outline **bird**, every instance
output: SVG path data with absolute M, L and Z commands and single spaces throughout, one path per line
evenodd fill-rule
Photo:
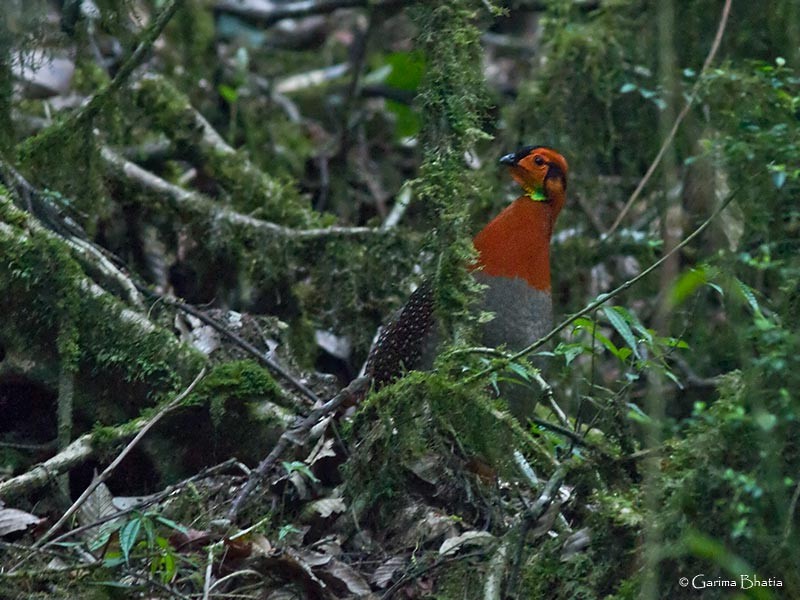
M 478 309 L 493 313 L 495 317 L 481 326 L 481 342 L 488 347 L 503 347 L 510 352 L 519 351 L 547 334 L 552 328 L 552 306 L 550 260 L 550 243 L 557 218 L 566 201 L 568 163 L 558 151 L 546 146 L 525 146 L 517 151 L 502 156 L 498 162 L 508 168 L 511 176 L 521 187 L 523 193 L 485 226 L 472 240 L 478 256 L 470 268 L 472 276 L 486 288 Z M 409 370 L 427 370 L 432 367 L 439 339 L 435 313 L 433 283 L 425 279 L 411 295 L 406 303 L 382 330 L 365 363 L 364 374 L 372 379 L 374 389 L 379 389 L 396 380 Z M 511 413 L 523 420 L 532 408 L 529 394 L 518 393 L 506 394 Z

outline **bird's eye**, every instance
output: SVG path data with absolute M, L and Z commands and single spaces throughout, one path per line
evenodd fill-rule
M 534 161 L 536 165 L 540 166 L 544 164 L 545 161 L 544 160 L 542 157 L 537 155 L 537 156 L 534 157 Z

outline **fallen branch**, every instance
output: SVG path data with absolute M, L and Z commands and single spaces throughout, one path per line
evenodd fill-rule
M 228 338 L 238 346 L 266 365 L 269 369 L 284 379 L 315 404 L 321 401 L 314 392 L 266 354 L 223 325 L 196 308 L 174 297 L 160 296 L 159 300 L 167 305 L 172 306 L 193 316 Z
M 60 452 L 46 461 L 35 466 L 26 472 L 0 483 L 0 499 L 6 501 L 47 485 L 59 475 L 67 472 L 74 467 L 85 462 L 97 453 L 100 449 L 95 442 L 95 434 L 90 432 L 76 439 Z M 104 430 L 103 435 L 103 449 L 110 444 L 122 442 L 132 437 L 149 423 L 147 418 L 141 417 L 122 425 Z
M 56 455 L 26 472 L 0 483 L 0 499 L 7 501 L 15 497 L 45 486 L 58 475 L 66 472 L 75 466 L 84 462 L 94 454 L 97 449 L 94 444 L 94 437 L 91 432 L 78 438 Z M 118 428 L 112 431 L 113 442 L 123 440 L 133 434 L 128 429 L 130 424 L 126 424 L 125 428 Z
M 23 242 L 32 235 L 38 235 L 64 242 L 62 238 L 42 227 L 36 226 L 34 221 L 26 221 L 27 231 L 17 230 L 9 224 L 0 222 L 0 234 L 12 238 L 17 242 Z M 120 308 L 118 318 L 125 323 L 137 327 L 143 336 L 154 332 L 158 329 L 146 316 L 127 308 Z M 78 281 L 81 291 L 92 298 L 110 297 L 109 293 L 89 278 L 85 277 Z M 176 341 L 176 347 L 181 343 Z M 107 318 L 112 318 L 110 314 Z
M 249 479 L 239 492 L 229 511 L 228 516 L 231 522 L 235 522 L 238 514 L 248 497 L 286 450 L 290 443 L 299 443 L 300 439 L 318 423 L 319 419 L 335 411 L 346 402 L 360 395 L 367 390 L 370 380 L 365 377 L 359 377 L 354 380 L 326 403 L 313 410 L 307 417 L 303 418 L 293 427 L 285 431 L 269 454 L 250 475 Z
M 484 586 L 484 600 L 501 600 L 501 592 L 504 572 L 507 564 L 510 542 L 507 538 L 499 546 L 489 562 L 488 569 L 488 574 Z
M 146 74 L 131 86 L 135 103 L 151 118 L 155 119 L 155 124 L 174 144 L 177 150 L 191 160 L 197 159 L 231 195 L 233 203 L 240 202 L 250 210 L 256 206 L 271 219 L 294 226 L 307 226 L 318 222 L 319 215 L 310 210 L 303 199 L 284 183 L 262 170 L 249 159 L 246 153 L 238 151 L 227 143 L 202 114 L 193 106 L 188 97 L 161 75 Z

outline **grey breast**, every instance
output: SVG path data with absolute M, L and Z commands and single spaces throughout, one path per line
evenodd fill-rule
M 477 272 L 476 279 L 487 286 L 482 305 L 483 310 L 495 313 L 494 319 L 484 326 L 482 337 L 483 344 L 490 347 L 504 346 L 511 352 L 522 350 L 548 333 L 552 327 L 552 302 L 550 294 L 532 288 L 523 279 L 491 276 Z M 511 413 L 522 423 L 526 423 L 527 417 L 532 416 L 535 407 L 541 396 L 541 390 L 533 387 L 517 375 L 507 373 L 505 382 L 500 384 L 500 394 L 507 402 Z M 539 368 L 543 368 L 543 361 L 534 359 L 533 363 Z
M 495 313 L 495 317 L 483 330 L 483 343 L 488 346 L 495 347 L 505 344 L 508 350 L 517 351 L 523 349 L 549 332 L 552 326 L 552 302 L 550 294 L 531 287 L 523 279 L 491 276 L 479 272 L 475 276 L 480 283 L 487 285 L 482 304 L 483 310 Z

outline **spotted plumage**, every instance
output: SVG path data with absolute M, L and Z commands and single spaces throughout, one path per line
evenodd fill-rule
M 379 388 L 400 376 L 403 372 L 420 367 L 420 362 L 424 355 L 429 354 L 429 348 L 433 342 L 431 338 L 435 331 L 433 291 L 430 281 L 424 281 L 412 294 L 405 305 L 383 329 L 369 356 L 365 371 L 373 378 L 375 386 Z

